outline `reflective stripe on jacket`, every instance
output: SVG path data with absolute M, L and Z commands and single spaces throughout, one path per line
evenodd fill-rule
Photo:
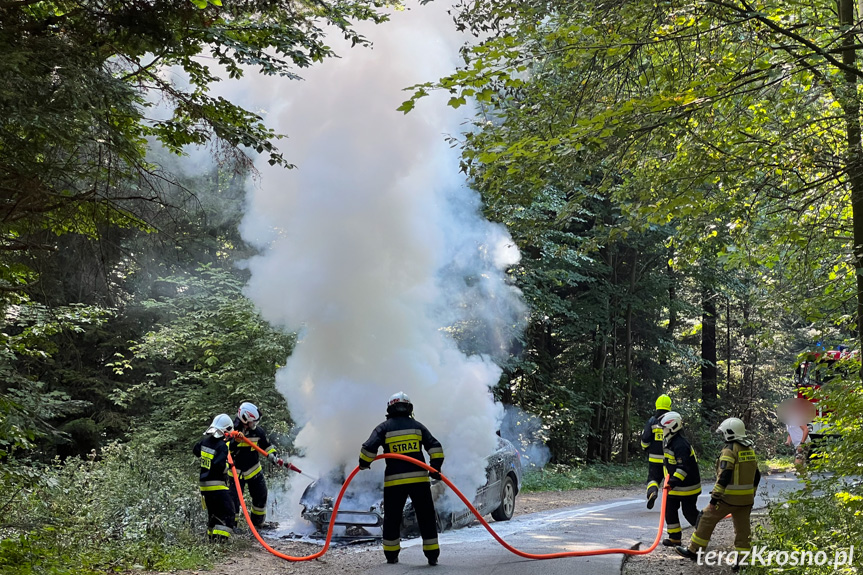
M 686 439 L 678 433 L 665 438 L 664 445 L 665 471 L 668 476 L 667 482 L 671 487 L 668 494 L 681 497 L 701 494 L 701 483 L 700 472 L 694 450 Z
M 641 436 L 641 447 L 648 451 L 648 459 L 650 463 L 660 464 L 664 464 L 663 437 L 663 429 L 660 423 L 662 415 L 668 411 L 664 410 L 657 410 L 655 414 L 646 423 Z
M 224 438 L 216 438 L 212 435 L 206 435 L 193 448 L 193 454 L 200 459 L 200 466 L 199 483 L 200 491 L 228 490 L 226 478 L 228 447 Z
M 715 498 L 731 505 L 744 506 L 754 504 L 756 477 L 758 475 L 757 458 L 754 451 L 749 447 L 736 442 L 730 442 L 725 445 L 717 462 L 717 481 L 712 493 Z
M 366 466 L 376 457 L 379 449 L 383 447 L 385 453 L 396 453 L 408 456 L 425 463 L 425 459 L 422 451 L 424 447 L 429 455 L 429 465 L 439 471 L 444 460 L 444 454 L 440 442 L 434 438 L 425 426 L 411 417 L 403 416 L 393 416 L 377 426 L 368 439 L 362 446 L 360 453 L 360 464 Z M 429 481 L 428 471 L 404 460 L 386 459 L 386 465 L 384 487 Z
M 254 449 L 251 445 L 237 439 L 230 441 L 230 448 L 236 469 L 241 475 L 242 479 L 250 479 L 262 471 L 258 451 Z M 266 431 L 259 425 L 253 430 L 244 429 L 239 419 L 235 417 L 234 424 L 234 429 L 242 432 L 247 439 L 265 451 L 269 454 L 276 452 L 276 448 L 269 442 Z

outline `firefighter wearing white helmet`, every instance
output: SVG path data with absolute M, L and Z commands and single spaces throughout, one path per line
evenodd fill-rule
M 652 510 L 658 497 L 660 487 L 664 478 L 663 428 L 660 424 L 661 417 L 671 410 L 671 399 L 668 395 L 662 394 L 657 399 L 655 403 L 656 410 L 654 415 L 650 417 L 645 426 L 641 438 L 641 447 L 648 451 L 648 468 L 647 497 L 646 508 Z
M 239 494 L 232 478 L 230 482 L 230 493 L 237 511 L 237 521 L 240 521 L 239 514 L 241 508 L 239 499 L 247 485 L 252 502 L 250 509 L 252 524 L 256 527 L 261 527 L 266 518 L 266 507 L 268 496 L 268 491 L 258 453 L 252 446 L 235 438 L 230 444 L 230 448 L 239 478 L 240 490 Z M 284 461 L 276 454 L 276 448 L 269 442 L 266 431 L 259 424 L 261 417 L 259 409 L 253 404 L 249 402 L 244 402 L 239 406 L 237 418 L 233 422 L 236 430 L 242 432 L 247 439 L 268 453 L 268 460 L 277 465 L 284 466 Z M 234 476 L 230 470 L 229 475 Z
M 666 483 L 668 490 L 665 518 L 668 536 L 662 543 L 666 546 L 677 546 L 681 545 L 682 529 L 679 516 L 680 510 L 688 522 L 694 526 L 698 520 L 697 498 L 701 492 L 700 472 L 695 451 L 683 435 L 683 422 L 680 413 L 670 411 L 662 416 L 660 420 L 664 435 L 663 442 L 665 473 L 667 477 Z
M 218 414 L 202 437 L 193 448 L 193 454 L 200 459 L 199 487 L 202 499 L 202 503 L 208 514 L 208 535 L 212 541 L 228 541 L 236 528 L 234 504 L 230 496 L 227 481 L 228 458 L 227 433 L 233 429 L 232 419 L 226 414 Z
M 747 436 L 744 422 L 737 418 L 728 418 L 719 425 L 717 432 L 722 435 L 726 443 L 717 462 L 717 481 L 711 493 L 710 503 L 705 509 L 688 548 L 680 546 L 675 549 L 680 555 L 695 560 L 699 550 L 706 548 L 717 523 L 731 513 L 735 534 L 735 550 L 739 552 L 749 551 L 751 530 L 750 517 L 756 490 L 760 480 L 760 472 L 758 468 L 752 440 Z
M 423 541 L 423 551 L 430 565 L 437 565 L 440 550 L 437 535 L 436 515 L 430 487 L 429 473 L 424 469 L 401 459 L 387 459 L 384 481 L 384 515 L 382 539 L 384 553 L 388 563 L 397 563 L 400 550 L 400 533 L 404 506 L 409 496 L 412 502 Z M 440 479 L 439 472 L 444 460 L 444 454 L 440 442 L 434 438 L 425 426 L 413 418 L 413 403 L 403 391 L 393 395 L 388 401 L 386 420 L 375 428 L 370 437 L 362 446 L 359 458 L 359 468 L 368 469 L 382 446 L 385 453 L 397 453 L 425 462 L 422 451 L 423 447 L 429 455 L 429 465 L 438 471 L 432 474 L 433 478 Z

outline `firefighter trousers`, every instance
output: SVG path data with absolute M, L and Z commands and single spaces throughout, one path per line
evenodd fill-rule
M 235 507 L 227 489 L 221 489 L 213 491 L 202 491 L 202 504 L 208 515 L 208 535 L 211 541 L 220 541 L 225 542 L 230 540 L 236 526 L 235 511 Z
M 647 498 L 651 499 L 651 492 L 657 495 L 664 479 L 664 465 L 661 463 L 650 462 L 648 469 L 647 494 Z
M 674 541 L 680 541 L 682 536 L 682 527 L 680 523 L 679 511 L 681 511 L 686 519 L 691 525 L 695 525 L 698 521 L 699 513 L 697 507 L 698 494 L 685 496 L 669 495 L 667 497 L 665 518 L 668 534 L 668 538 Z
M 737 551 L 749 551 L 751 534 L 750 517 L 752 505 L 742 506 L 730 505 L 720 501 L 715 506 L 714 510 L 705 509 L 696 530 L 691 539 L 689 549 L 695 552 L 707 546 L 717 523 L 731 513 L 735 536 L 734 544 Z
M 233 479 L 229 481 L 230 492 L 236 511 L 236 521 L 240 523 L 242 510 L 239 499 L 247 485 L 252 503 L 249 509 L 252 523 L 256 528 L 261 526 L 264 522 L 266 518 L 266 508 L 268 492 L 265 480 L 262 472 L 259 472 L 250 479 L 239 478 L 241 493 L 237 493 Z
M 423 482 L 392 486 L 384 488 L 384 516 L 382 533 L 384 554 L 388 560 L 397 559 L 400 551 L 400 542 L 401 528 L 404 506 L 409 496 L 412 502 L 423 541 L 423 552 L 428 559 L 437 559 L 440 553 L 437 535 L 437 526 L 435 510 L 430 488 L 430 483 Z

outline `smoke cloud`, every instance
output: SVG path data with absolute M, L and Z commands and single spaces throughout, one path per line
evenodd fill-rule
M 254 78 L 247 92 L 267 115 L 268 123 L 291 138 L 279 146 L 298 169 L 288 172 L 262 165 L 260 182 L 249 191 L 242 233 L 261 253 L 247 262 L 252 276 L 246 291 L 270 323 L 300 332 L 297 348 L 277 375 L 277 384 L 300 428 L 295 443 L 305 456 L 298 466 L 316 475 L 355 467 L 361 444 L 384 418 L 387 398 L 402 390 L 414 401 L 415 415 L 443 444 L 446 456 L 444 472 L 469 494 L 484 482 L 485 457 L 494 451 L 502 407 L 494 403 L 489 388 L 497 383 L 502 372 L 493 359 L 507 354 L 510 333 L 522 323 L 525 313 L 518 290 L 505 282 L 504 270 L 518 261 L 519 254 L 505 228 L 482 218 L 478 194 L 468 189 L 458 171 L 458 152 L 445 143 L 445 135 L 459 132 L 460 114 L 446 107 L 444 97 L 427 98 L 408 116 L 395 110 L 406 97 L 404 87 L 441 76 L 454 67 L 462 38 L 455 32 L 444 3 L 395 13 L 390 23 L 362 30 L 374 43 L 373 50 L 335 46 L 342 57 L 307 72 L 303 83 Z M 451 334 L 468 328 L 473 356 L 463 353 Z
M 501 436 L 511 442 L 520 453 L 522 466 L 526 469 L 540 469 L 547 464 L 551 456 L 550 451 L 546 444 L 548 437 L 548 431 L 541 418 L 533 414 L 524 411 L 513 405 L 505 405 L 503 418 L 500 425 Z

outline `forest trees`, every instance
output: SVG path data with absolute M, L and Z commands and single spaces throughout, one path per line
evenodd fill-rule
M 740 333 L 750 340 L 761 336 L 749 317 L 755 307 L 778 307 L 789 322 L 816 321 L 822 329 L 854 330 L 863 341 L 858 246 L 863 244 L 857 187 L 861 168 L 858 89 L 860 16 L 853 2 L 823 2 L 720 0 L 644 2 L 499 2 L 464 0 L 455 23 L 482 39 L 463 51 L 465 65 L 440 81 L 419 85 L 401 109 L 407 112 L 432 89 L 450 91 L 450 105 L 459 107 L 473 97 L 482 108 L 475 130 L 465 135 L 463 166 L 490 204 L 540 204 L 549 189 L 559 190 L 564 202 L 545 223 L 553 230 L 581 217 L 596 198 L 604 198 L 621 212 L 616 224 L 582 252 L 601 262 L 604 250 L 637 242 L 639 235 L 658 226 L 671 230 L 663 241 L 673 250 L 673 272 L 693 279 L 704 321 L 700 321 L 703 411 L 712 420 L 719 360 L 714 326 L 722 298 L 742 297 Z M 758 368 L 756 348 L 746 347 L 745 364 Z M 790 323 L 771 333 L 788 342 Z M 672 323 L 672 308 L 665 308 L 663 322 Z M 728 270 L 723 281 L 716 282 L 716 270 Z M 753 379 L 745 369 L 741 379 Z
M 132 317 L 122 312 L 135 296 L 145 300 L 153 281 L 218 259 L 216 252 L 230 252 L 237 242 L 207 223 L 206 203 L 249 175 L 255 155 L 263 154 L 270 163 L 291 167 L 275 146 L 278 137 L 257 114 L 211 93 L 214 83 L 250 72 L 296 78 L 298 70 L 335 55 L 324 41 L 324 27 L 336 31 L 358 46 L 368 42 L 352 28 L 355 21 L 386 21 L 382 8 L 396 3 L 383 0 L 352 0 L 345 2 L 238 2 L 175 0 L 144 2 L 12 0 L 0 2 L 0 263 L 0 306 L 5 318 L 0 343 L 0 367 L 7 376 L 0 386 L 0 454 L 32 445 L 37 436 L 56 433 L 51 424 L 81 416 L 81 406 L 67 392 L 106 399 L 113 387 L 103 365 L 114 351 L 121 352 L 153 326 L 154 314 Z M 214 182 L 203 178 L 189 183 L 166 162 L 169 155 L 180 154 L 189 146 L 207 147 L 218 163 Z M 129 424 L 106 404 L 96 409 L 115 432 Z M 100 432 L 83 418 L 76 431 L 97 439 Z M 22 399 L 33 396 L 54 403 L 37 405 Z M 36 395 L 25 390 L 37 385 Z

